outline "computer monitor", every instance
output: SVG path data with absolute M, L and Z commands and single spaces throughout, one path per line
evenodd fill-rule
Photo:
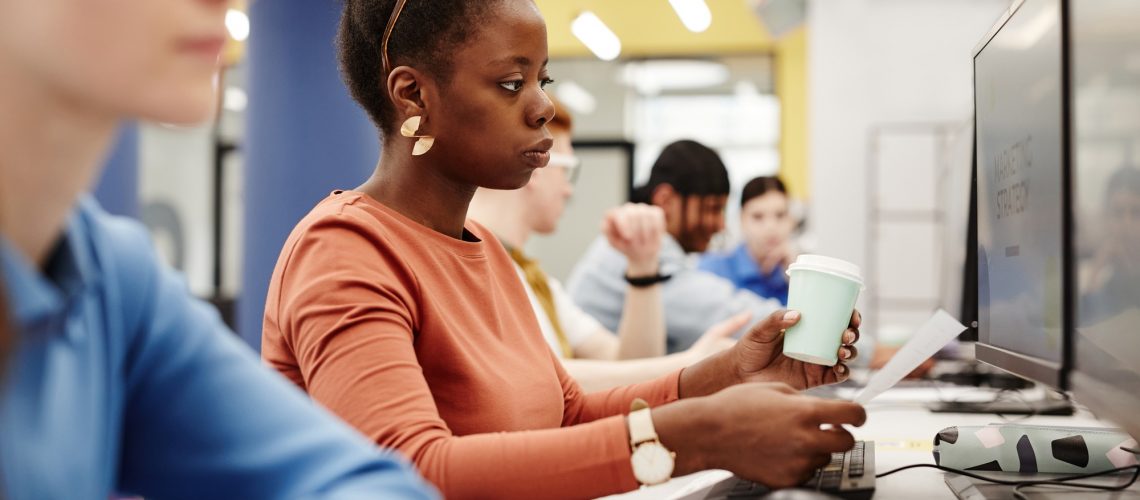
M 976 253 L 975 245 L 968 242 L 973 214 L 972 197 L 974 150 L 973 120 L 958 126 L 946 127 L 942 137 L 942 159 L 944 165 L 939 174 L 936 194 L 940 208 L 940 240 L 942 244 L 938 251 L 938 307 L 948 312 L 968 327 L 976 318 L 976 289 L 976 275 L 969 273 L 971 254 Z M 970 328 L 958 337 L 962 341 L 976 341 L 976 330 Z M 963 349 L 953 349 L 955 353 Z
M 1018 375 L 1061 389 L 1066 388 L 1066 337 L 1072 293 L 1068 293 L 1071 258 L 1066 236 L 1070 223 L 1068 215 L 1067 87 L 1062 0 L 1026 0 L 1015 2 L 975 50 L 974 61 L 978 299 L 978 359 Z
M 1073 163 L 1076 265 L 1079 295 L 1076 300 L 1071 383 L 1074 398 L 1098 415 L 1122 426 L 1134 436 L 1140 436 L 1140 256 L 1140 68 L 1140 32 L 1135 28 L 1140 18 L 1140 2 L 1133 0 L 1083 0 L 1070 2 L 1071 53 L 1074 96 Z
M 943 251 L 942 273 L 944 277 L 940 301 L 942 309 L 957 315 L 958 320 L 968 328 L 957 339 L 964 342 L 976 342 L 978 338 L 978 320 L 977 219 L 976 142 L 972 125 L 969 131 L 969 143 L 963 146 L 967 151 L 965 161 L 951 166 L 954 172 L 947 184 L 952 184 L 946 188 L 952 192 L 948 197 L 959 200 L 959 204 L 950 204 L 946 216 L 946 240 L 950 247 L 958 245 L 957 252 Z M 958 176 L 962 178 L 962 182 L 957 181 Z

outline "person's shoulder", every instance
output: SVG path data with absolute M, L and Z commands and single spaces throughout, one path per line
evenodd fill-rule
M 385 226 L 383 212 L 370 204 L 361 193 L 337 191 L 317 203 L 301 220 L 295 229 L 302 231 L 324 228 L 329 224 L 359 230 L 380 230 Z
M 86 197 L 79 201 L 72 223 L 70 237 L 81 238 L 85 250 L 94 256 L 94 263 L 102 273 L 117 277 L 129 270 L 132 275 L 141 271 L 153 270 L 157 261 L 148 232 L 142 223 L 129 217 L 113 215 L 107 212 L 93 199 Z
M 382 205 L 366 198 L 362 193 L 337 191 L 322 200 L 309 211 L 293 229 L 284 248 L 287 253 L 293 253 L 299 249 L 317 250 L 321 253 L 348 251 L 358 252 L 365 248 L 375 252 L 383 252 L 387 249 L 398 250 L 416 240 L 415 235 L 409 235 L 400 222 L 394 219 Z
M 733 253 L 717 252 L 708 252 L 700 255 L 697 267 L 702 270 L 718 273 L 727 272 L 728 265 L 733 258 Z
M 84 257 L 91 269 L 99 293 L 105 297 L 105 302 L 119 308 L 124 331 L 137 331 L 136 325 L 153 313 L 157 297 L 164 283 L 181 289 L 186 286 L 159 258 L 146 227 L 135 219 L 108 213 L 92 198 L 87 197 L 80 200 L 73 215 L 68 232 L 68 237 L 79 239 Z

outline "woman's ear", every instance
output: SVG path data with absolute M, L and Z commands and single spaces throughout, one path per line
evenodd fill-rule
M 398 119 L 404 119 L 414 116 L 419 116 L 427 118 L 428 99 L 424 98 L 430 93 L 426 91 L 431 85 L 427 76 L 414 68 L 407 66 L 398 66 L 389 74 L 387 82 L 387 90 L 395 109 Z

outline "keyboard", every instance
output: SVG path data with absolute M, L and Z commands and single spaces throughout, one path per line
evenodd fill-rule
M 811 479 L 800 485 L 800 488 L 815 490 L 844 499 L 855 500 L 866 500 L 871 498 L 875 489 L 875 461 L 873 441 L 857 441 L 853 449 L 842 453 L 833 453 L 831 463 L 817 471 Z M 685 500 L 730 500 L 758 498 L 772 491 L 763 485 L 734 476 L 685 497 Z

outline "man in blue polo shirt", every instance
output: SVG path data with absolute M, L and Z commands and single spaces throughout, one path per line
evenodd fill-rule
M 225 21 L 229 2 L 221 0 L 5 0 L 0 3 L 0 499 L 105 499 L 117 494 L 139 494 L 155 499 L 431 498 L 435 494 L 402 459 L 386 453 L 307 399 L 299 390 L 261 364 L 254 353 L 227 330 L 211 307 L 191 296 L 180 279 L 159 263 L 140 224 L 109 216 L 82 194 L 92 187 L 121 120 L 188 124 L 204 122 L 217 106 L 218 59 L 225 42 Z
M 264 366 L 223 324 L 212 307 L 191 297 L 179 276 L 159 265 L 146 234 L 139 224 L 108 215 L 90 201 L 83 201 L 68 219 L 66 231 L 41 268 L 37 268 L 0 235 L 0 261 L 9 319 L 18 335 L 16 349 L 6 360 L 6 373 L 0 389 L 0 498 L 106 498 L 106 492 L 143 493 L 155 498 L 391 498 L 429 498 L 432 492 L 400 458 L 381 452 Z

